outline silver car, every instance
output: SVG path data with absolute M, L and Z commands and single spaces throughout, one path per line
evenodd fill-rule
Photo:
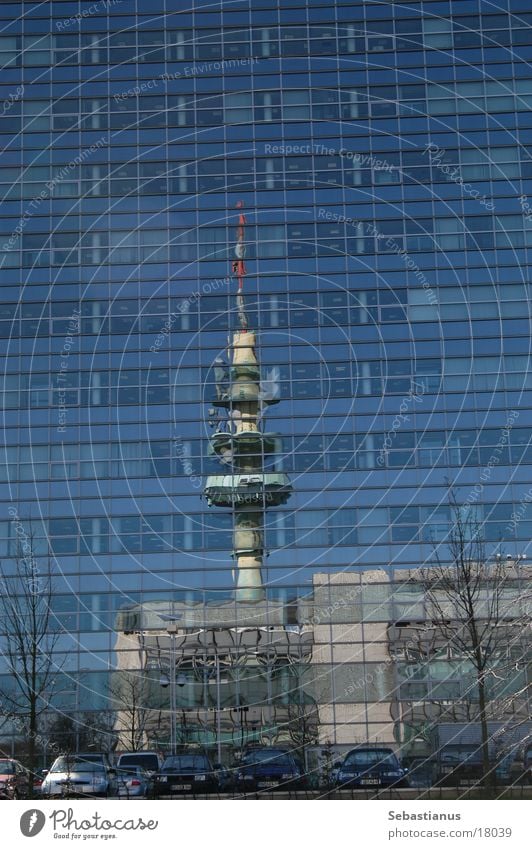
M 151 776 L 143 767 L 134 766 L 117 768 L 116 772 L 117 788 L 117 793 L 119 798 L 147 798 L 151 787 Z
M 86 760 L 78 756 L 61 756 L 56 759 L 41 786 L 41 794 L 44 798 L 61 797 L 111 797 L 115 795 L 117 786 L 115 771 L 106 767 L 104 764 Z

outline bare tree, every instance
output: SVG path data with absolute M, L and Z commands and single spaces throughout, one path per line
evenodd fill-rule
M 55 751 L 65 754 L 75 753 L 79 748 L 79 725 L 72 717 L 64 713 L 59 713 L 50 718 L 46 728 L 46 735 L 52 743 Z
M 154 713 L 153 708 L 150 704 L 150 685 L 142 670 L 129 669 L 115 673 L 109 689 L 110 700 L 116 713 L 116 731 L 119 736 L 120 746 L 128 751 L 136 751 L 146 743 L 147 731 Z
M 32 774 L 35 772 L 39 733 L 39 725 L 43 714 L 49 707 L 54 688 L 54 675 L 59 671 L 53 654 L 59 635 L 56 630 L 51 604 L 53 590 L 49 562 L 45 573 L 39 567 L 35 558 L 32 533 L 27 534 L 17 518 L 19 528 L 17 553 L 12 562 L 15 566 L 13 574 L 0 563 L 0 583 L 1 591 L 0 612 L 1 618 L 0 633 L 3 653 L 9 669 L 13 685 L 3 698 L 3 710 L 11 719 L 15 727 L 21 726 L 27 738 L 27 751 L 28 767 Z
M 308 751 L 309 747 L 318 743 L 319 737 L 319 711 L 317 702 L 306 690 L 312 685 L 315 695 L 320 683 L 314 679 L 310 680 L 311 666 L 308 658 L 300 651 L 297 657 L 288 656 L 285 667 L 288 677 L 285 698 L 282 702 L 275 705 L 275 723 L 279 729 L 279 737 L 288 739 L 301 760 L 307 773 L 308 770 Z
M 112 752 L 116 747 L 117 743 L 116 720 L 116 712 L 112 709 L 93 711 L 85 711 L 80 714 L 79 721 L 81 728 L 81 733 L 79 745 L 80 750 L 92 750 L 102 752 Z
M 494 769 L 490 763 L 490 736 L 488 726 L 490 714 L 490 693 L 497 678 L 506 675 L 511 651 L 521 637 L 520 629 L 531 626 L 524 610 L 524 597 L 515 594 L 518 576 L 515 565 L 499 555 L 492 563 L 487 560 L 481 526 L 471 505 L 459 505 L 454 490 L 450 488 L 451 529 L 447 541 L 448 559 L 441 556 L 441 547 L 434 547 L 435 564 L 422 571 L 428 627 L 433 626 L 455 656 L 466 660 L 473 672 L 473 701 L 478 702 L 478 719 L 480 726 L 484 786 L 493 787 L 495 783 Z M 518 665 L 525 661 L 522 657 L 517 659 Z
M 309 664 L 302 661 L 300 665 L 293 662 L 288 665 L 292 668 L 292 682 L 288 694 L 288 702 L 280 706 L 281 710 L 285 712 L 285 718 L 284 730 L 295 747 L 301 751 L 302 758 L 306 759 L 306 747 L 318 742 L 318 728 L 319 722 L 318 705 L 305 688 L 306 678 L 308 683 Z
M 318 706 L 314 703 L 300 701 L 286 706 L 286 721 L 285 730 L 296 752 L 302 760 L 306 773 L 308 770 L 308 748 L 313 745 L 317 745 L 319 738 L 319 723 Z
M 46 738 L 51 749 L 56 753 L 66 755 L 78 752 L 95 751 L 108 752 L 113 750 L 116 742 L 115 715 L 113 711 L 107 710 L 103 711 L 87 711 L 77 714 L 75 718 L 65 713 L 57 713 L 51 717 L 46 730 Z

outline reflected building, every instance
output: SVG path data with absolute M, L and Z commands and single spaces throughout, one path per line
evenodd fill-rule
M 391 746 L 407 758 L 433 758 L 440 745 L 454 735 L 470 742 L 479 732 L 478 698 L 473 669 L 466 656 L 452 647 L 431 614 L 432 600 L 423 570 L 408 570 L 391 580 L 385 570 L 369 570 L 359 573 L 315 574 L 312 591 L 287 606 L 269 609 L 261 603 L 249 604 L 237 602 L 222 610 L 216 606 L 141 607 L 125 612 L 117 624 L 122 648 L 144 653 L 144 675 L 151 680 L 151 697 L 158 701 L 146 727 L 147 743 L 168 746 L 171 712 L 169 700 L 161 697 L 160 674 L 173 667 L 178 681 L 176 704 L 177 744 L 203 745 L 215 752 L 219 744 L 225 762 L 247 744 L 287 745 L 296 750 L 311 772 L 317 771 L 328 749 L 336 755 L 360 743 Z M 499 638 L 489 667 L 488 716 L 493 747 L 500 750 L 525 738 L 530 732 L 530 644 L 527 638 L 531 613 L 529 591 L 531 568 L 514 563 L 500 600 Z M 163 620 L 174 622 L 169 630 L 160 628 Z M 479 622 L 484 602 L 479 598 Z M 261 624 L 251 625 L 253 615 Z
M 268 606 L 261 602 L 235 602 L 225 605 L 173 605 L 170 612 L 159 604 L 139 606 L 123 613 L 117 623 L 117 656 L 143 658 L 135 671 L 120 668 L 115 675 L 124 681 L 122 702 L 117 704 L 117 727 L 120 731 L 119 745 L 126 746 L 131 736 L 128 724 L 143 724 L 143 743 L 165 749 L 194 745 L 210 749 L 220 758 L 230 762 L 235 752 L 247 745 L 284 744 L 296 749 L 317 741 L 318 709 L 312 690 L 312 629 L 309 624 L 310 605 L 302 600 L 295 600 L 290 606 Z M 138 682 L 139 694 L 144 686 L 136 717 L 127 696 L 131 676 Z M 173 679 L 177 685 L 166 692 L 160 687 L 171 685 Z

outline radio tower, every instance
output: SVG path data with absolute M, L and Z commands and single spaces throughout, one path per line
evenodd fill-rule
M 277 390 L 261 381 L 261 371 L 257 356 L 255 331 L 250 329 L 245 309 L 244 286 L 245 274 L 245 236 L 246 218 L 242 211 L 243 203 L 238 202 L 239 213 L 235 258 L 232 264 L 232 272 L 237 281 L 236 303 L 239 327 L 229 339 L 228 349 L 229 363 L 225 364 L 219 357 L 214 366 L 217 396 L 212 402 L 214 406 L 223 409 L 226 418 L 216 422 L 216 429 L 211 438 L 212 453 L 230 470 L 227 474 L 208 476 L 205 487 L 205 495 L 209 506 L 231 508 L 233 513 L 233 557 L 235 562 L 236 596 L 237 601 L 256 602 L 265 599 L 262 571 L 264 556 L 264 529 L 266 510 L 286 503 L 291 493 L 291 486 L 287 475 L 279 472 L 264 472 L 265 458 L 278 451 L 279 441 L 277 435 L 260 432 L 260 423 L 263 411 L 270 404 L 278 403 Z

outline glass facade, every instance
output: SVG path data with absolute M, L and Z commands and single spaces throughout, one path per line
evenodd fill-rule
M 312 575 L 370 568 L 399 569 L 425 565 L 450 528 L 446 481 L 455 482 L 461 500 L 476 510 L 489 546 L 519 556 L 532 536 L 532 451 L 529 266 L 532 243 L 532 15 L 528 0 L 432 0 L 386 3 L 351 0 L 240 0 L 231 4 L 194 1 L 181 11 L 169 0 L 114 0 L 89 2 L 0 2 L 0 198 L 0 246 L 3 442 L 0 554 L 5 570 L 15 570 L 21 524 L 42 567 L 52 566 L 61 702 L 79 710 L 101 710 L 109 669 L 116 665 L 116 621 L 120 608 L 155 603 L 231 602 L 234 511 L 210 508 L 202 496 L 205 479 L 220 472 L 219 460 L 209 449 L 209 409 L 217 387 L 215 367 L 238 323 L 232 270 L 238 202 L 246 209 L 246 308 L 250 324 L 258 333 L 262 374 L 283 402 L 267 409 L 267 430 L 278 439 L 263 468 L 291 477 L 291 501 L 264 511 L 264 582 L 272 605 L 312 592 Z

